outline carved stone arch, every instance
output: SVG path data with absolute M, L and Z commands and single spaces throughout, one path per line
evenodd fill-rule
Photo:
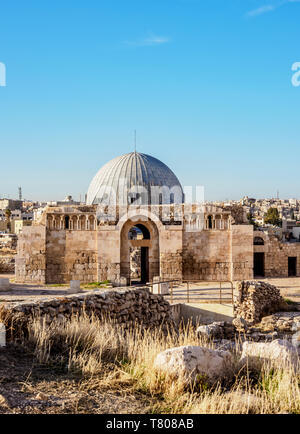
M 159 233 L 164 227 L 158 219 L 155 221 L 149 218 L 149 213 L 147 213 L 147 220 L 145 212 L 143 215 L 131 213 L 131 216 L 127 215 L 127 220 L 119 221 L 120 245 L 120 272 L 121 276 L 126 277 L 128 282 L 131 280 L 130 256 L 132 249 L 141 249 L 142 262 L 144 261 L 141 266 L 142 272 L 142 284 L 146 281 L 152 281 L 153 277 L 160 275 L 160 260 Z M 141 239 L 132 239 L 128 236 L 129 232 L 134 227 L 138 227 L 146 236 Z

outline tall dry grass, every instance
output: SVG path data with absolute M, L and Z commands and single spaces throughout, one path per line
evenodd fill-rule
M 165 349 L 184 345 L 199 345 L 214 348 L 212 343 L 197 336 L 195 327 L 190 324 L 181 326 L 178 332 L 170 328 L 166 334 L 162 329 L 145 330 L 138 324 L 129 330 L 108 320 L 82 315 L 58 322 L 54 320 L 49 326 L 40 318 L 35 318 L 29 325 L 25 344 L 31 347 L 40 363 L 51 364 L 55 363 L 64 367 L 70 372 L 76 372 L 88 379 L 90 387 L 100 387 L 104 383 L 113 387 L 122 387 L 125 383 L 132 393 L 142 392 L 156 399 L 151 411 L 162 413 L 225 413 L 242 414 L 253 413 L 300 413 L 299 375 L 289 366 L 272 366 L 264 364 L 259 371 L 253 372 L 246 368 L 240 369 L 237 362 L 239 354 L 235 354 L 236 362 L 232 368 L 232 380 L 212 387 L 204 382 L 188 388 L 183 380 L 159 373 L 153 367 L 156 355 Z

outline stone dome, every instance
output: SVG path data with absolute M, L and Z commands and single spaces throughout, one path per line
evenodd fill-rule
M 97 204 L 120 205 L 124 205 L 131 204 L 136 205 L 182 203 L 184 198 L 182 186 L 173 172 L 161 161 L 151 156 L 136 152 L 131 152 L 115 158 L 104 165 L 98 172 L 93 179 L 89 187 L 87 195 L 87 205 Z

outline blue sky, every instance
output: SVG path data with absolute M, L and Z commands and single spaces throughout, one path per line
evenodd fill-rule
M 102 165 L 116 156 L 133 150 L 134 129 L 137 129 L 137 150 L 152 155 L 166 163 L 176 174 L 183 185 L 205 185 L 206 200 L 238 199 L 244 195 L 259 197 L 274 197 L 278 188 L 282 197 L 300 197 L 300 185 L 298 177 L 300 129 L 299 115 L 300 87 L 292 87 L 292 63 L 300 61 L 300 2 L 295 0 L 80 0 L 25 1 L 17 0 L 0 5 L 0 61 L 6 65 L 6 87 L 0 87 L 0 196 L 16 197 L 18 185 L 22 186 L 24 198 L 43 200 L 57 200 L 71 194 L 76 198 L 85 193 L 93 176 Z

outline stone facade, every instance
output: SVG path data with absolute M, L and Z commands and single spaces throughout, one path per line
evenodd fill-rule
M 36 225 L 38 226 L 25 227 L 18 240 L 15 273 L 16 282 L 42 283 L 46 283 L 46 267 L 47 263 L 46 248 L 46 229 L 45 225 Z
M 262 240 L 263 244 L 258 245 L 254 245 L 254 253 L 258 253 L 263 254 L 264 260 L 264 277 L 289 277 L 289 258 L 296 258 L 295 267 L 295 276 L 300 276 L 300 242 L 281 242 L 276 236 L 267 234 L 261 231 L 254 231 L 254 237 Z
M 31 227 L 24 228 L 19 238 L 16 266 L 16 282 L 59 283 L 68 283 L 71 279 L 86 282 L 110 280 L 117 283 L 121 277 L 126 278 L 128 285 L 132 277 L 130 267 L 130 250 L 140 248 L 142 252 L 145 281 L 152 281 L 154 276 L 159 276 L 163 279 L 182 279 L 223 281 L 252 278 L 253 260 L 253 227 L 241 220 L 241 216 L 235 211 L 239 218 L 237 225 L 229 210 L 210 206 L 188 205 L 177 205 L 116 207 L 112 209 L 95 206 L 72 206 L 48 207 L 38 222 Z M 134 225 L 142 228 L 145 236 L 138 239 L 130 239 L 129 232 Z
M 81 231 L 63 230 L 65 231 L 53 230 L 47 230 L 46 255 L 47 259 L 46 270 L 46 282 L 56 283 L 65 282 L 72 280 L 79 280 L 83 282 L 92 282 L 97 280 L 97 256 L 95 251 L 96 237 L 96 232 L 91 230 Z

